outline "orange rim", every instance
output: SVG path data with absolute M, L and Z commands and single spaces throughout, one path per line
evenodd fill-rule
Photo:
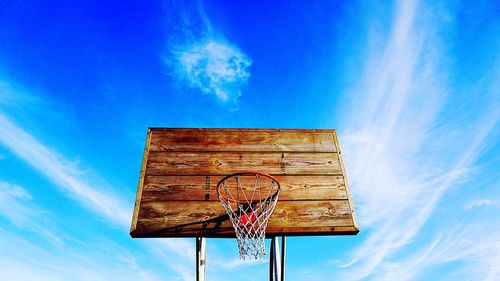
M 220 193 L 220 187 L 227 179 L 238 176 L 247 175 L 260 175 L 268 178 L 272 180 L 276 183 L 277 187 L 277 189 L 275 193 L 271 196 L 268 198 L 272 198 L 276 196 L 279 192 L 281 188 L 279 181 L 274 177 L 261 171 L 245 170 L 246 171 L 242 171 L 228 175 L 224 177 L 218 182 L 216 190 L 218 196 L 223 198 L 224 200 L 229 201 L 233 201 L 235 200 L 231 200 L 225 196 Z

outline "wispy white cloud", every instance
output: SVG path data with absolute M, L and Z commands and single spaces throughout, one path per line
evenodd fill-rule
M 234 270 L 240 267 L 243 267 L 247 269 L 251 267 L 252 266 L 260 265 L 266 263 L 266 265 L 269 261 L 264 258 L 257 260 L 253 259 L 247 260 L 242 260 L 240 257 L 228 259 L 223 259 L 221 255 L 217 256 L 211 257 L 210 262 L 213 267 L 219 270 L 230 271 Z
M 491 228 L 484 224 L 477 222 L 466 226 L 453 227 L 437 235 L 421 248 L 405 258 L 400 260 L 385 264 L 384 265 L 388 270 L 380 271 L 376 278 L 379 280 L 422 280 L 418 275 L 426 270 L 434 268 L 444 264 L 460 261 L 462 262 L 461 271 L 457 273 L 450 272 L 448 275 L 457 275 L 446 279 L 449 280 L 455 280 L 459 278 L 479 278 L 482 280 L 496 280 L 500 273 L 498 266 L 500 263 L 500 242 L 498 238 L 500 234 L 500 228 Z M 495 222 L 488 219 L 490 224 Z M 486 233 L 484 229 L 490 229 Z
M 28 191 L 20 186 L 1 181 L 0 182 L 0 216 L 4 216 L 14 225 L 18 227 L 25 228 L 49 239 L 52 243 L 60 246 L 64 239 L 60 234 L 62 232 L 58 229 L 56 230 L 54 226 L 48 219 L 49 215 L 41 208 L 32 202 L 32 196 Z
M 485 198 L 480 198 L 482 199 L 475 199 L 471 202 L 463 207 L 466 209 L 469 209 L 481 207 L 486 206 L 500 206 L 500 201 L 498 200 L 493 200 Z
M 353 251 L 351 260 L 344 264 L 342 280 L 376 279 L 382 272 L 391 271 L 391 258 L 412 243 L 431 216 L 447 191 L 467 179 L 475 161 L 496 139 L 500 115 L 498 110 L 489 106 L 480 115 L 472 116 L 474 122 L 466 129 L 440 117 L 448 105 L 452 105 L 446 63 L 448 59 L 440 36 L 444 26 L 441 8 L 430 8 L 416 1 L 398 1 L 388 35 L 381 30 L 371 30 L 369 42 L 378 42 L 387 35 L 386 42 L 372 47 L 358 85 L 346 94 L 352 102 L 346 102 L 344 128 L 341 133 L 346 163 L 362 230 L 367 233 L 366 239 Z M 494 92 L 499 88 L 485 84 L 479 91 L 486 91 L 490 101 L 496 102 Z M 474 130 L 473 136 L 466 133 Z M 485 79 L 492 82 L 497 79 Z M 450 137 L 459 135 L 459 139 Z
M 26 206 L 26 202 L 30 203 L 32 198 L 31 194 L 21 187 L 17 185 L 10 184 L 5 182 L 0 182 L 0 213 L 11 221 L 15 224 L 19 225 L 26 224 L 26 221 L 32 217 L 38 212 L 33 208 Z
M 28 103 L 33 103 L 34 101 L 38 101 L 37 98 L 29 95 L 26 95 L 19 85 L 13 83 L 5 79 L 0 79 L 0 105 L 5 106 L 15 107 L 19 107 Z M 0 72 L 0 77 L 2 75 Z
M 125 248 L 111 240 L 98 241 L 93 237 L 73 237 L 63 231 L 65 225 L 55 225 L 54 221 L 55 217 L 53 212 L 48 211 L 35 203 L 36 201 L 28 190 L 18 185 L 0 181 L 0 216 L 8 219 L 13 225 L 3 223 L 0 229 L 0 271 L 4 280 L 114 280 L 119 276 L 123 280 L 138 278 L 142 280 L 160 280 L 155 274 L 138 266 L 136 258 Z M 114 253 L 111 257 L 102 254 L 102 248 Z M 40 238 L 46 238 L 52 243 L 40 243 Z M 63 224 L 73 224 L 73 221 L 64 221 Z M 32 233 L 27 236 L 23 233 Z
M 185 281 L 191 280 L 195 280 L 193 265 L 195 265 L 195 254 L 194 241 L 185 239 L 175 238 L 177 239 L 164 239 L 157 241 L 148 241 L 144 242 L 152 253 L 154 253 L 156 258 L 160 259 L 164 264 L 168 264 L 172 269 L 176 271 L 180 278 Z
M 75 168 L 74 164 L 69 161 L 37 140 L 4 114 L 0 112 L 0 143 L 12 153 L 23 160 L 51 181 L 76 200 L 82 203 L 97 214 L 120 225 L 127 225 L 130 218 L 131 210 L 130 203 L 126 202 L 119 197 L 106 190 L 107 187 L 102 186 L 99 190 L 92 188 L 91 184 L 82 179 L 82 172 Z
M 78 161 L 70 161 L 55 150 L 44 144 L 38 139 L 24 129 L 0 110 L 0 144 L 10 153 L 16 156 L 57 186 L 61 192 L 76 201 L 99 217 L 111 222 L 125 231 L 129 228 L 132 215 L 132 202 L 127 202 L 122 196 L 118 195 L 112 187 L 106 184 L 89 182 L 88 172 L 78 167 Z M 194 258 L 194 246 L 184 239 L 178 239 L 174 241 L 150 241 L 146 246 L 149 251 L 153 252 L 157 251 L 169 256 L 168 266 L 178 272 L 183 280 L 192 280 L 192 274 L 188 273 L 184 265 Z M 9 201 L 8 206 L 18 208 L 19 213 L 14 212 L 9 208 L 0 209 L 10 220 L 18 223 L 29 218 L 39 219 L 39 212 L 44 211 L 33 208 L 28 208 L 31 195 L 23 188 L 16 186 L 3 184 L 0 199 Z M 40 231 L 44 231 L 48 228 L 40 227 Z M 33 221 L 30 220 L 29 224 L 34 226 Z M 0 90 L 0 97 L 4 92 Z M 15 96 L 15 91 L 10 93 Z
M 190 43 L 183 46 L 178 46 L 171 52 L 174 54 L 177 66 L 177 73 L 181 79 L 187 82 L 189 86 L 196 88 L 207 94 L 214 94 L 221 102 L 235 101 L 241 94 L 241 90 L 245 85 L 250 75 L 247 69 L 251 64 L 251 60 L 236 47 L 223 41 L 218 41 L 213 38 L 204 38 L 199 41 Z
M 234 44 L 230 43 L 222 34 L 211 27 L 211 23 L 201 6 L 198 11 L 188 15 L 184 15 L 183 19 L 171 24 L 180 24 L 181 34 L 176 39 L 168 43 L 168 50 L 164 57 L 165 66 L 168 68 L 170 74 L 179 81 L 183 82 L 190 87 L 196 89 L 205 94 L 212 95 L 220 102 L 230 105 L 233 109 L 237 108 L 238 99 L 241 95 L 243 89 L 246 85 L 250 76 L 249 68 L 252 63 L 251 59 Z M 193 27 L 193 22 L 198 23 Z M 193 29 L 197 30 L 195 33 Z
M 106 241 L 105 246 L 90 243 L 84 248 L 79 248 L 68 245 L 61 248 L 53 247 L 26 239 L 17 233 L 10 233 L 0 227 L 0 249 L 0 272 L 2 272 L 2 280 L 38 281 L 47 280 L 115 280 L 142 280 L 155 281 L 162 280 L 149 269 L 145 269 L 138 266 L 135 257 L 126 250 L 116 245 L 110 240 Z M 112 257 L 101 254 L 107 251 L 113 251 Z

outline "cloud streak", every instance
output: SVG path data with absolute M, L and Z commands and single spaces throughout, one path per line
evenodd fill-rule
M 500 206 L 500 201 L 498 200 L 494 200 L 483 198 L 481 199 L 475 199 L 470 203 L 468 204 L 463 208 L 468 209 L 477 208 L 485 206 Z
M 13 154 L 37 171 L 58 187 L 60 191 L 79 203 L 87 209 L 124 230 L 128 230 L 132 213 L 132 204 L 114 192 L 112 188 L 106 185 L 97 185 L 88 181 L 88 176 L 74 162 L 70 161 L 56 151 L 45 145 L 2 112 L 0 110 L 0 144 Z M 32 196 L 23 188 L 5 183 L 1 183 L 0 202 L 7 200 L 8 204 L 0 209 L 4 216 L 15 223 L 21 223 L 26 220 L 33 226 L 38 224 L 31 224 L 35 218 L 39 218 L 39 210 L 28 207 Z M 192 280 L 193 276 L 184 264 L 194 258 L 194 244 L 183 239 L 178 239 L 174 241 L 151 241 L 145 244 L 149 251 L 154 253 L 164 251 L 163 256 L 167 253 L 172 255 L 166 263 L 182 276 L 184 280 Z M 60 241 L 59 237 L 53 234 L 44 226 L 40 226 L 40 232 L 52 239 Z M 6 94 L 4 89 L 0 88 L 0 95 Z M 13 90 L 8 93 L 11 97 L 16 94 Z M 13 212 L 8 206 L 15 208 L 18 212 Z
M 120 225 L 127 225 L 130 218 L 131 208 L 126 202 L 110 192 L 103 189 L 99 190 L 92 188 L 90 184 L 81 179 L 81 172 L 77 170 L 71 162 L 38 141 L 31 135 L 17 125 L 4 114 L 0 112 L 0 143 L 19 158 L 23 160 L 72 197 L 100 216 L 104 216 L 108 220 Z
M 105 248 L 94 240 L 82 248 L 67 245 L 63 247 L 51 247 L 42 243 L 38 240 L 32 241 L 23 238 L 17 233 L 10 233 L 0 228 L 0 249 L 0 271 L 4 280 L 34 281 L 51 280 L 117 280 L 141 280 L 156 281 L 161 279 L 149 271 L 138 267 L 134 256 L 125 249 L 116 245 L 110 240 L 105 241 Z M 103 255 L 104 249 L 113 251 L 112 257 Z
M 425 270 L 448 263 L 460 261 L 463 262 L 461 272 L 449 272 L 448 277 L 443 279 L 450 280 L 465 279 L 481 277 L 481 280 L 494 281 L 500 272 L 498 268 L 500 261 L 500 242 L 498 238 L 500 234 L 500 228 L 494 228 L 492 229 L 483 223 L 476 222 L 466 227 L 455 227 L 448 229 L 432 238 L 429 242 L 422 246 L 420 250 L 413 253 L 402 260 L 390 264 L 390 270 L 386 270 L 377 275 L 377 279 L 382 280 L 421 280 L 417 275 Z M 489 233 L 484 233 L 484 228 L 490 228 Z M 494 224 L 494 221 L 489 220 L 488 224 Z
M 12 222 L 17 225 L 24 225 L 32 217 L 37 213 L 34 208 L 26 206 L 26 203 L 31 202 L 32 197 L 30 193 L 23 188 L 17 185 L 13 185 L 5 182 L 0 182 L 0 213 L 7 218 Z
M 407 246 L 412 243 L 431 216 L 447 191 L 467 179 L 474 163 L 495 139 L 499 116 L 498 110 L 488 110 L 479 115 L 469 129 L 476 133 L 472 136 L 455 124 L 441 118 L 446 106 L 454 104 L 453 97 L 449 95 L 447 61 L 440 32 L 444 32 L 440 9 L 432 9 L 416 1 L 398 1 L 385 43 L 373 46 L 358 85 L 345 94 L 353 102 L 345 102 L 351 106 L 346 108 L 345 129 L 341 131 L 346 162 L 362 230 L 366 231 L 367 237 L 353 253 L 351 260 L 344 265 L 343 280 L 375 279 L 386 271 L 391 272 L 391 258 L 404 252 Z M 371 30 L 369 42 L 378 42 L 386 35 L 380 30 Z M 486 84 L 482 90 L 490 93 L 483 96 L 494 97 L 495 86 L 488 88 Z M 450 135 L 464 136 L 450 142 Z
M 41 235 L 45 236 L 51 242 L 57 245 L 60 245 L 64 242 L 62 237 L 57 233 L 61 233 L 59 229 L 55 230 L 51 222 L 46 218 L 49 214 L 32 202 L 32 196 L 27 190 L 20 186 L 1 181 L 0 182 L 0 215 L 5 217 L 14 225 L 18 227 L 27 229 Z
M 241 93 L 241 89 L 245 86 L 250 75 L 247 69 L 251 64 L 251 60 L 236 47 L 222 41 L 217 41 L 212 38 L 205 38 L 197 42 L 193 42 L 184 46 L 178 46 L 175 51 L 172 51 L 176 59 L 177 75 L 191 87 L 199 89 L 203 93 L 215 95 L 218 100 L 224 103 L 229 102 L 236 102 Z
M 227 105 L 237 108 L 238 99 L 247 83 L 250 76 L 249 68 L 252 63 L 251 59 L 234 44 L 230 43 L 223 35 L 212 28 L 210 21 L 200 6 L 197 12 L 187 15 L 170 24 L 179 25 L 181 31 L 174 40 L 167 42 L 168 50 L 164 55 L 164 63 L 172 76 L 189 87 L 197 90 L 204 94 L 212 96 L 221 103 Z

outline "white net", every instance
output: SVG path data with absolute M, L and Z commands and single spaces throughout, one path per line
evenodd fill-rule
M 274 210 L 277 202 L 280 190 L 280 186 L 277 180 L 271 176 L 260 172 L 242 172 L 225 177 L 218 183 L 217 190 L 218 196 L 232 223 L 236 234 L 240 256 L 242 259 L 251 258 L 257 259 L 266 254 L 265 247 L 265 232 L 269 218 Z

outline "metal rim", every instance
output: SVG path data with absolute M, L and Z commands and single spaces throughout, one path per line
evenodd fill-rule
M 260 171 L 248 170 L 244 170 L 246 171 L 242 171 L 228 175 L 222 178 L 218 183 L 216 189 L 217 194 L 219 198 L 224 198 L 225 200 L 229 200 L 228 198 L 220 193 L 220 187 L 227 179 L 238 176 L 245 175 L 258 175 L 266 177 L 270 179 L 276 183 L 277 187 L 277 189 L 275 193 L 268 198 L 272 198 L 276 196 L 280 191 L 281 187 L 279 181 L 274 177 L 266 173 Z

